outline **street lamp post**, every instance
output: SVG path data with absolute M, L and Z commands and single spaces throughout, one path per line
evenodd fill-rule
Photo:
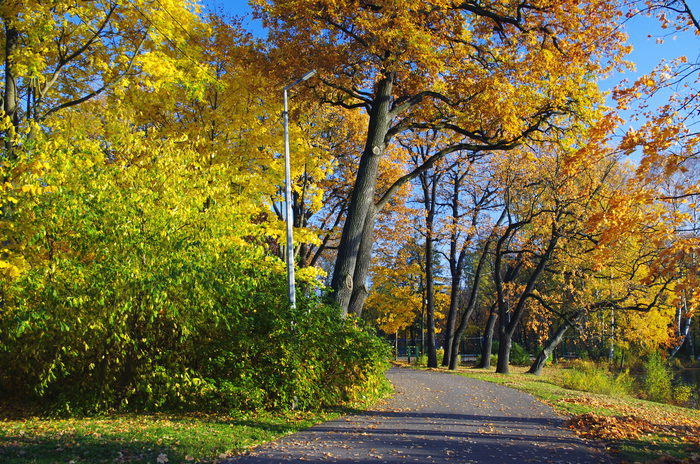
M 286 258 L 287 262 L 288 284 L 288 297 L 291 308 L 295 308 L 296 306 L 294 263 L 293 234 L 293 221 L 291 199 L 290 159 L 289 146 L 288 113 L 288 104 L 287 91 L 297 84 L 307 80 L 315 74 L 316 70 L 312 70 L 304 74 L 300 79 L 283 88 L 284 100 L 284 109 L 283 113 L 284 129 L 285 169 L 285 190 L 287 243 Z

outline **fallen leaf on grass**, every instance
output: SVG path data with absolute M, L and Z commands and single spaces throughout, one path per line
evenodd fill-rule
M 590 413 L 576 416 L 568 420 L 566 424 L 569 428 L 573 429 L 577 435 L 587 438 L 623 440 L 640 438 L 644 434 L 664 435 L 676 438 L 700 446 L 700 425 L 680 425 L 657 422 L 653 423 L 648 420 L 633 416 L 603 416 Z M 669 441 L 663 437 L 663 441 Z

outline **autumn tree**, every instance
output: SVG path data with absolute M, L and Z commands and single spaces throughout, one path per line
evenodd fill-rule
M 4 82 L 3 105 L 6 121 L 3 133 L 8 151 L 17 141 L 13 139 L 25 128 L 34 135 L 37 128 L 29 123 L 41 124 L 60 110 L 75 106 L 110 91 L 125 88 L 136 74 L 145 74 L 152 85 L 159 86 L 173 77 L 173 71 L 187 62 L 191 66 L 192 55 L 197 53 L 188 47 L 187 39 L 201 24 L 197 16 L 198 11 L 189 3 L 181 1 L 168 1 L 158 5 L 138 0 L 125 6 L 111 1 L 53 3 L 29 1 L 25 2 L 3 2 L 0 12 L 4 27 L 3 40 Z M 189 54 L 175 52 L 179 49 L 187 49 Z
M 379 162 L 396 135 L 418 128 L 444 130 L 452 142 L 397 182 L 403 185 L 449 153 L 465 150 L 475 153 L 512 149 L 527 140 L 553 139 L 568 127 L 588 118 L 588 113 L 599 101 L 593 77 L 619 64 L 622 35 L 616 32 L 617 4 L 608 1 L 511 3 L 434 1 L 416 6 L 413 2 L 325 1 L 291 0 L 287 1 L 255 0 L 255 13 L 269 29 L 270 61 L 291 80 L 315 67 L 320 77 L 308 83 L 324 103 L 365 110 L 368 116 L 366 137 L 333 272 L 331 299 L 338 303 L 343 314 L 358 311 L 367 293 L 366 283 L 375 218 L 395 190 L 391 189 L 376 199 L 376 181 Z M 582 16 L 596 21 L 580 22 Z
M 492 185 L 487 163 L 481 163 L 477 160 L 470 163 L 461 163 L 457 157 L 458 162 L 452 163 L 445 175 L 447 179 L 441 193 L 441 199 L 449 210 L 445 220 L 450 247 L 445 256 L 449 266 L 451 279 L 450 306 L 446 322 L 444 345 L 445 349 L 442 365 L 456 370 L 459 344 L 470 317 L 476 306 L 480 290 L 481 279 L 484 274 L 491 244 L 490 240 L 484 239 L 492 225 L 490 214 L 496 206 L 493 202 L 497 197 L 497 189 Z M 460 301 L 462 283 L 469 285 L 466 301 Z M 471 264 L 471 271 L 465 276 L 465 268 Z M 457 312 L 464 306 L 459 323 Z M 471 258 L 477 262 L 469 262 Z
M 579 330 L 579 336 L 587 336 L 580 333 L 585 321 L 589 321 L 587 331 L 591 330 L 590 321 L 611 321 L 596 330 L 607 332 L 610 338 L 607 343 L 612 353 L 613 344 L 627 345 L 643 341 L 650 346 L 664 346 L 668 341 L 669 304 L 673 299 L 672 291 L 678 276 L 670 281 L 667 276 L 653 277 L 648 273 L 660 250 L 647 238 L 652 234 L 640 234 L 633 238 L 628 237 L 611 247 L 596 248 L 591 246 L 597 241 L 594 233 L 581 243 L 569 243 L 563 259 L 553 259 L 533 298 L 537 303 L 532 309 L 530 325 L 541 337 L 542 349 L 528 372 L 539 375 L 547 359 L 562 342 L 565 334 L 571 329 Z
M 589 223 L 599 211 L 597 202 L 606 197 L 605 181 L 610 171 L 605 169 L 605 158 L 601 158 L 584 148 L 576 149 L 562 144 L 550 146 L 548 151 L 514 151 L 512 157 L 503 157 L 510 169 L 502 169 L 502 176 L 513 178 L 502 180 L 508 187 L 503 193 L 506 218 L 500 231 L 494 249 L 494 278 L 499 316 L 499 358 L 497 372 L 508 373 L 508 362 L 512 336 L 523 315 L 538 297 L 537 285 L 543 275 L 554 262 L 567 259 L 567 253 L 581 240 L 583 250 L 595 249 L 595 242 L 587 242 Z M 516 278 L 505 278 L 511 274 Z
M 628 110 L 630 126 L 618 146 L 626 153 L 640 158 L 636 171 L 629 184 L 627 195 L 619 200 L 618 209 L 609 215 L 623 217 L 626 209 L 637 203 L 656 203 L 661 207 L 650 210 L 642 222 L 664 225 L 664 230 L 658 231 L 658 244 L 663 243 L 664 251 L 653 265 L 653 274 L 661 274 L 676 268 L 675 262 L 695 265 L 694 257 L 700 244 L 697 231 L 697 199 L 700 194 L 693 172 L 696 163 L 700 136 L 696 129 L 699 99 L 699 64 L 696 57 L 682 56 L 672 61 L 660 63 L 655 69 L 632 82 L 624 82 L 613 92 L 619 110 Z M 697 13 L 689 2 L 682 0 L 658 1 L 652 0 L 627 2 L 629 19 L 639 15 L 657 17 L 661 29 L 657 41 L 662 42 L 669 36 L 673 35 L 674 40 L 692 40 L 700 34 Z M 697 286 L 696 271 L 686 273 L 678 294 L 690 295 Z M 624 225 L 634 230 L 634 225 L 626 221 Z M 694 297 L 688 307 L 695 308 Z

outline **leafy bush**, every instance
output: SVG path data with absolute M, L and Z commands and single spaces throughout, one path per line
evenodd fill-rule
M 607 365 L 598 365 L 589 361 L 578 361 L 574 363 L 572 368 L 563 371 L 561 380 L 562 386 L 573 390 L 584 391 L 618 397 L 625 397 L 633 394 L 634 390 L 634 381 L 633 377 L 629 375 L 629 371 L 625 371 L 616 375 L 610 372 Z
M 518 342 L 511 342 L 510 357 L 510 364 L 515 365 L 526 365 L 530 363 L 530 355 Z M 500 344 L 498 340 L 493 340 L 491 352 L 492 353 L 491 364 L 496 365 L 497 361 L 499 348 Z
M 91 413 L 129 407 L 141 410 L 193 409 L 197 410 L 314 408 L 361 401 L 379 393 L 385 387 L 384 372 L 388 346 L 353 322 L 341 319 L 337 309 L 321 303 L 317 298 L 298 295 L 298 307 L 291 311 L 286 301 L 286 276 L 284 263 L 264 253 L 264 226 L 250 221 L 250 206 L 228 201 L 228 184 L 209 181 L 190 158 L 169 161 L 166 152 L 142 165 L 103 164 L 99 169 L 65 170 L 78 177 L 40 200 L 15 209 L 13 219 L 23 227 L 14 236 L 26 244 L 32 264 L 20 274 L 0 278 L 3 307 L 0 317 L 0 396 L 40 403 L 56 413 Z M 315 282 L 299 272 L 299 279 L 307 288 Z
M 510 355 L 510 363 L 514 365 L 528 365 L 530 362 L 530 354 L 521 345 L 516 342 L 512 342 L 511 346 Z
M 684 406 L 691 402 L 691 399 L 693 399 L 694 394 L 694 390 L 693 385 L 681 384 L 676 386 L 673 390 L 673 401 L 677 404 Z
M 428 355 L 426 354 L 420 355 L 422 356 L 417 357 L 415 361 L 415 365 L 424 367 L 428 365 Z M 442 361 L 443 356 L 444 358 L 444 351 L 443 349 L 440 349 L 436 350 L 436 356 L 438 364 L 439 366 Z
M 658 352 L 653 352 L 648 356 L 647 360 L 644 364 L 644 382 L 645 395 L 649 400 L 659 402 L 668 402 L 671 398 L 673 389 L 672 384 L 673 377 L 671 372 Z

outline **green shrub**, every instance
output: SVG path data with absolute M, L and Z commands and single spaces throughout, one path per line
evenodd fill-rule
M 43 280 L 30 272 L 15 283 L 24 298 L 17 298 L 11 310 L 0 315 L 2 327 L 10 327 L 12 319 L 21 321 L 18 330 L 5 331 L 0 342 L 0 392 L 41 404 L 56 414 L 101 412 L 117 409 L 160 410 L 309 409 L 360 402 L 382 393 L 386 387 L 384 375 L 389 346 L 351 320 L 342 320 L 337 309 L 322 303 L 318 298 L 298 296 L 298 307 L 291 311 L 286 302 L 286 277 L 281 266 L 269 265 L 243 250 L 232 250 L 217 257 L 207 256 L 198 262 L 196 257 L 174 269 L 151 269 L 148 296 L 139 301 L 138 286 L 133 295 L 116 304 L 114 296 L 100 298 L 92 292 L 123 292 L 126 288 L 113 284 L 96 286 L 97 279 L 114 278 L 107 269 L 96 265 L 81 269 L 84 280 L 71 282 L 73 272 Z
M 681 361 L 678 357 L 674 357 L 669 364 L 670 367 L 675 370 L 681 370 L 685 369 Z
M 511 342 L 510 357 L 510 364 L 515 365 L 525 365 L 529 364 L 530 360 L 530 355 L 518 342 Z M 492 354 L 491 361 L 491 366 L 496 365 L 498 356 L 497 357 L 500 344 L 498 340 L 493 340 L 491 352 Z
M 418 357 L 417 357 L 414 363 L 415 365 L 424 367 L 428 365 L 428 354 L 424 354 Z M 442 361 L 442 359 L 444 355 L 444 350 L 442 349 L 438 349 L 440 350 L 436 350 L 436 357 L 438 365 L 440 365 Z
M 668 402 L 671 398 L 673 389 L 672 384 L 672 373 L 665 363 L 658 352 L 654 352 L 649 355 L 644 365 L 644 382 L 645 395 L 649 400 L 659 402 Z
M 692 397 L 693 399 L 694 390 L 692 385 L 682 384 L 676 386 L 673 390 L 673 401 L 677 404 L 682 406 L 686 406 L 690 401 Z
M 630 376 L 628 370 L 616 375 L 610 372 L 606 364 L 598 366 L 594 362 L 579 360 L 569 369 L 564 370 L 562 374 L 562 386 L 573 390 L 584 391 L 618 397 L 630 396 L 634 391 L 634 379 Z
M 530 362 L 530 355 L 521 345 L 516 342 L 512 342 L 511 346 L 510 355 L 510 363 L 514 365 L 528 365 Z

